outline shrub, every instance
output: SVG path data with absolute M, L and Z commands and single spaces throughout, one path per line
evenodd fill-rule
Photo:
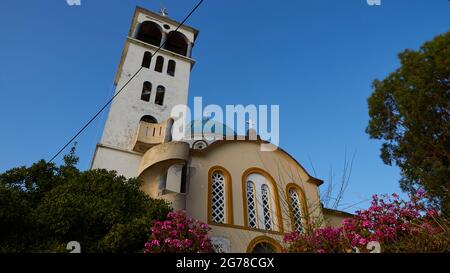
M 61 252 L 68 252 L 65 247 L 69 241 L 78 241 L 81 245 L 81 252 L 86 253 L 117 253 L 142 252 L 144 244 L 148 237 L 148 227 L 153 220 L 162 220 L 171 209 L 167 202 L 150 198 L 140 190 L 141 181 L 137 179 L 127 179 L 112 171 L 100 170 L 79 171 L 75 166 L 78 159 L 72 149 L 71 154 L 65 156 L 65 165 L 59 166 L 41 160 L 30 167 L 21 167 L 12 169 L 0 174 L 0 253 Z
M 320 228 L 306 234 L 291 233 L 285 236 L 285 242 L 289 244 L 289 252 L 351 252 L 357 249 L 362 252 L 368 252 L 367 245 L 373 241 L 379 242 L 383 252 L 450 252 L 450 235 L 447 221 L 438 210 L 427 202 L 427 195 L 423 190 L 419 190 L 415 195 L 411 196 L 409 201 L 401 200 L 397 194 L 377 196 L 373 195 L 371 205 L 367 210 L 357 211 L 355 217 L 345 219 L 341 228 Z
M 149 240 L 145 245 L 145 253 L 196 253 L 201 252 L 203 253 L 214 252 L 211 242 L 207 235 L 210 228 L 207 224 L 201 222 L 187 217 L 185 212 L 181 211 L 176 212 L 169 212 L 165 221 L 155 221 L 150 230 L 150 236 Z

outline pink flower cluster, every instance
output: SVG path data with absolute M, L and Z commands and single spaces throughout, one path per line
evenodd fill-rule
M 355 217 L 350 218 L 343 220 L 343 226 L 339 228 L 320 228 L 308 234 L 299 234 L 295 233 L 287 234 L 284 239 L 290 246 L 291 251 L 298 252 L 335 252 L 350 251 L 354 246 L 363 249 L 370 241 L 376 241 L 383 245 L 384 244 L 393 243 L 403 236 L 412 236 L 421 232 L 425 232 L 429 234 L 436 234 L 443 231 L 436 223 L 433 219 L 439 216 L 439 212 L 425 201 L 427 196 L 423 190 L 419 190 L 414 196 L 411 196 L 409 201 L 400 200 L 398 194 L 376 196 L 378 195 L 373 195 L 371 205 L 368 209 L 357 211 Z
M 163 221 L 155 221 L 150 229 L 150 239 L 145 245 L 145 253 L 186 253 L 209 252 L 213 252 L 213 248 L 210 240 L 207 235 L 207 234 L 210 229 L 208 225 L 199 221 L 187 217 L 185 212 L 181 211 L 176 212 L 170 212 L 167 216 L 167 220 Z

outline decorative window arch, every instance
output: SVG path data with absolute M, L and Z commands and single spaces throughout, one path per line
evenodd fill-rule
M 162 73 L 164 64 L 164 58 L 162 56 L 158 56 L 156 60 L 155 69 L 156 72 L 158 72 Z
M 168 64 L 167 73 L 169 75 L 174 77 L 175 76 L 176 64 L 174 60 L 169 60 Z
M 209 171 L 208 177 L 209 182 L 208 185 L 208 223 L 223 224 L 233 224 L 232 194 L 231 181 L 231 176 L 228 171 L 224 168 L 219 166 L 214 166 Z
M 147 81 L 145 82 L 144 82 L 141 95 L 141 100 L 148 102 L 150 101 L 152 86 L 153 85 L 149 82 Z
M 298 184 L 291 183 L 286 186 L 286 197 L 288 201 L 291 221 L 292 230 L 300 233 L 304 232 L 307 227 L 309 217 L 307 205 L 305 196 L 304 192 Z
M 272 176 L 262 169 L 256 168 L 251 168 L 244 172 L 242 179 L 242 183 L 244 211 L 244 221 L 245 227 L 273 231 L 283 232 L 283 225 L 278 194 L 278 188 L 276 183 Z
M 144 53 L 142 64 L 141 66 L 145 68 L 150 68 L 151 61 L 152 57 L 152 53 L 147 51 L 147 52 Z
M 157 87 L 155 99 L 155 104 L 160 105 L 162 106 L 164 102 L 165 92 L 165 87 L 160 85 L 160 86 Z

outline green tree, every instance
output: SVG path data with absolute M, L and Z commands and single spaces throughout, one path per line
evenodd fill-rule
M 374 93 L 368 98 L 369 113 L 370 119 L 366 132 L 373 138 L 383 140 L 381 151 L 381 159 L 388 165 L 395 163 L 401 169 L 402 177 L 400 183 L 402 190 L 413 193 L 420 187 L 424 188 L 431 196 L 433 201 L 438 203 L 447 217 L 450 210 L 450 170 L 449 166 L 450 158 L 450 110 L 450 31 L 422 45 L 419 50 L 406 50 L 399 54 L 401 66 L 395 71 L 382 80 L 375 80 L 373 84 Z
M 65 164 L 58 167 L 52 163 L 47 163 L 42 160 L 28 168 L 24 167 L 14 168 L 0 175 L 0 252 L 67 252 L 66 245 L 69 241 L 79 241 L 83 253 L 94 252 L 142 252 L 145 243 L 148 239 L 148 229 L 153 220 L 163 220 L 171 209 L 165 201 L 150 198 L 140 190 L 140 181 L 136 179 L 126 179 L 112 171 L 100 170 L 93 170 L 81 172 L 75 167 L 78 161 L 73 148 L 70 154 L 64 157 Z

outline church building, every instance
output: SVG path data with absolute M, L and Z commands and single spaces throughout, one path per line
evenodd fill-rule
M 191 217 L 209 224 L 212 229 L 209 234 L 217 252 L 280 252 L 283 248 L 283 235 L 293 231 L 304 232 L 312 228 L 311 222 L 324 226 L 337 226 L 350 214 L 322 207 L 318 187 L 324 182 L 312 176 L 287 152 L 279 148 L 273 151 L 261 151 L 260 147 L 264 140 L 245 137 L 232 140 L 224 139 L 222 133 L 211 132 L 209 136 L 202 135 L 201 126 L 204 120 L 191 122 L 195 141 L 191 137 L 178 141 L 173 140 L 171 109 L 177 105 L 187 105 L 190 74 L 194 66 L 193 50 L 199 31 L 189 26 L 183 25 L 177 29 L 179 23 L 169 18 L 165 12 L 157 13 L 138 7 L 135 12 L 122 54 L 115 80 L 116 92 L 126 85 L 122 93 L 113 100 L 100 142 L 96 147 L 91 168 L 113 170 L 126 177 L 140 177 L 143 181 L 142 190 L 151 197 L 164 199 L 170 202 L 175 210 L 184 210 Z

